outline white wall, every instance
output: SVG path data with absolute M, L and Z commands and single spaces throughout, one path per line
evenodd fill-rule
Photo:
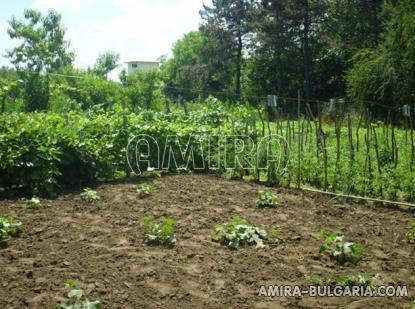
M 158 69 L 159 67 L 159 65 L 156 61 L 155 63 L 149 62 L 132 62 L 128 63 L 127 72 L 129 74 L 130 74 L 137 71 L 148 71 L 152 69 Z M 137 67 L 134 67 L 135 66 Z

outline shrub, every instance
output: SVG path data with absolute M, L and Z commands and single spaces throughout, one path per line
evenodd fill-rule
M 272 193 L 267 191 L 259 191 L 258 196 L 256 202 L 257 207 L 263 208 L 268 207 L 276 207 L 278 204 L 278 197 Z
M 146 229 L 145 238 L 147 243 L 153 245 L 170 246 L 174 246 L 176 242 L 176 236 L 174 231 L 174 227 L 176 222 L 170 218 L 161 218 L 158 224 L 155 222 L 154 217 L 147 216 L 142 219 L 142 226 Z
M 5 215 L 1 215 L 0 218 L 0 243 L 7 242 L 10 238 L 15 236 L 19 234 L 21 230 L 22 225 L 21 221 L 13 217 Z
M 329 255 L 333 259 L 337 261 L 342 264 L 349 262 L 355 264 L 359 261 L 361 254 L 363 250 L 363 246 L 359 243 L 349 242 L 344 241 L 344 236 L 339 236 L 334 232 L 329 234 L 322 230 L 318 233 L 320 237 L 324 238 L 324 242 L 320 248 L 320 253 L 325 253 Z
M 99 301 L 89 301 L 86 296 L 84 290 L 80 289 L 76 289 L 77 282 L 71 279 L 68 279 L 64 281 L 66 286 L 69 290 L 67 294 L 68 301 L 66 303 L 57 305 L 56 309 L 100 309 L 101 305 Z
M 272 229 L 267 232 L 266 230 L 256 226 L 252 225 L 246 220 L 242 219 L 238 216 L 233 216 L 231 220 L 221 225 L 217 225 L 212 235 L 212 240 L 219 242 L 227 246 L 232 249 L 238 249 L 239 246 L 248 245 L 255 245 L 259 248 L 264 246 L 264 242 L 268 241 L 271 242 L 276 241 L 277 237 L 281 231 L 281 229 Z
M 91 203 L 100 199 L 96 191 L 92 190 L 89 188 L 85 188 L 83 192 L 80 195 L 81 199 L 86 202 L 89 203 Z
M 153 188 L 153 186 L 149 184 L 145 183 L 146 184 L 139 185 L 137 189 L 137 194 L 138 192 L 139 197 L 142 197 L 141 198 L 149 196 Z

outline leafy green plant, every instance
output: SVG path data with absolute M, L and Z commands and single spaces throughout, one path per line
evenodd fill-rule
M 274 228 L 267 231 L 266 230 L 251 224 L 246 220 L 242 219 L 238 216 L 233 216 L 230 221 L 224 223 L 224 224 L 216 226 L 212 234 L 212 240 L 219 242 L 227 246 L 232 249 L 238 249 L 239 246 L 246 245 L 255 245 L 258 247 L 263 247 L 265 242 L 275 242 L 277 238 L 281 231 L 282 230 L 278 228 Z
M 31 198 L 28 202 L 28 206 L 31 208 L 38 209 L 43 207 L 43 205 L 40 199 L 39 198 L 34 196 L 34 197 Z
M 100 309 L 101 305 L 99 301 L 89 301 L 85 294 L 84 290 L 76 288 L 77 282 L 71 279 L 65 280 L 65 284 L 69 291 L 67 294 L 68 301 L 66 303 L 57 305 L 56 309 Z
M 405 236 L 407 240 L 411 241 L 415 239 L 415 218 L 411 223 L 411 229 L 412 227 L 411 231 L 406 233 Z
M 145 238 L 147 243 L 153 245 L 170 246 L 174 246 L 176 242 L 176 237 L 175 233 L 174 228 L 176 222 L 170 218 L 161 218 L 158 223 L 156 223 L 154 217 L 149 216 L 145 216 L 142 221 L 142 226 L 146 229 Z
M 21 230 L 22 225 L 21 221 L 13 217 L 5 215 L 1 215 L 0 218 L 0 243 L 5 242 L 7 242 L 10 238 L 15 236 L 19 234 Z
M 349 262 L 355 264 L 359 261 L 361 254 L 363 250 L 363 246 L 359 243 L 349 242 L 344 241 L 344 236 L 340 236 L 334 232 L 329 234 L 322 230 L 318 233 L 320 237 L 324 238 L 324 242 L 320 248 L 320 253 L 325 253 L 329 255 L 333 259 L 337 261 L 342 264 Z
M 153 186 L 149 184 L 145 183 L 138 186 L 137 191 L 138 194 L 141 198 L 149 196 L 153 189 Z
M 307 275 L 305 276 L 306 280 L 315 285 L 332 285 L 335 281 L 335 280 L 332 275 L 326 276 L 328 277 L 323 277 L 316 275 Z
M 371 276 L 366 273 L 359 273 L 355 274 L 345 275 L 336 278 L 331 274 L 325 277 L 321 277 L 317 275 L 305 275 L 306 280 L 310 282 L 315 285 L 336 285 L 351 286 L 349 287 L 355 286 L 373 288 L 377 285 L 376 281 L 381 277 L 378 275 Z
M 278 204 L 278 197 L 272 193 L 267 191 L 259 191 L 258 196 L 256 202 L 257 207 L 263 208 L 268 207 L 276 207 Z
M 100 198 L 97 193 L 97 192 L 89 188 L 85 188 L 83 192 L 80 195 L 81 199 L 86 202 L 89 203 L 91 203 L 100 199 Z
M 357 274 L 347 275 L 340 277 L 339 282 L 341 285 L 348 286 L 357 286 L 362 287 L 369 288 L 373 289 L 376 286 L 375 281 L 379 279 L 379 275 L 371 276 L 366 273 L 359 273 Z

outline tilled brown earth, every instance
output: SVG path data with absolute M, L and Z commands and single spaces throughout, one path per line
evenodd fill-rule
M 9 241 L 8 247 L 0 249 L 0 308 L 54 308 L 56 304 L 64 301 L 64 279 L 71 278 L 80 282 L 91 300 L 100 300 L 105 308 L 347 308 L 410 308 L 415 298 L 415 246 L 404 241 L 403 235 L 408 229 L 413 213 L 397 209 L 381 208 L 369 205 L 342 204 L 327 197 L 307 194 L 304 199 L 295 191 L 271 189 L 280 196 L 280 205 L 275 209 L 256 209 L 255 202 L 257 192 L 264 187 L 251 183 L 227 180 L 216 176 L 184 174 L 159 178 L 150 181 L 156 187 L 149 198 L 137 199 L 136 183 L 103 185 L 96 188 L 102 199 L 91 205 L 82 202 L 78 194 L 62 196 L 55 200 L 44 201 L 45 207 L 39 210 L 28 209 L 22 201 L 0 201 L 0 213 L 16 216 L 24 222 L 24 229 L 20 237 Z M 274 297 L 268 298 L 257 296 L 260 285 L 310 285 L 304 275 L 343 275 L 357 272 L 381 275 L 385 284 L 409 286 L 409 297 L 395 298 Z M 247 246 L 234 252 L 210 240 L 213 227 L 228 220 L 232 215 L 239 215 L 257 225 L 283 228 L 280 244 L 259 249 Z M 348 240 L 361 242 L 365 248 L 361 261 L 355 266 L 349 265 L 341 266 L 318 254 L 321 241 L 315 233 L 322 228 L 344 234 Z M 138 223 L 144 215 L 173 217 L 177 222 L 177 246 L 172 249 L 147 246 L 143 240 L 143 230 Z

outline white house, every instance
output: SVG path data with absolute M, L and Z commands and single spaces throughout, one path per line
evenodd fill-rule
M 158 69 L 159 67 L 159 62 L 145 61 L 130 61 L 124 63 L 127 64 L 127 74 L 129 75 L 132 73 L 139 71 L 148 71 L 154 69 Z
M 141 71 L 143 72 L 148 71 L 154 69 L 159 69 L 160 65 L 159 62 L 149 61 L 127 61 L 129 62 L 125 62 L 121 65 L 119 65 L 113 70 L 108 74 L 108 79 L 115 82 L 120 83 L 120 79 L 119 76 L 123 69 L 125 69 L 128 75 L 132 74 L 134 72 Z

